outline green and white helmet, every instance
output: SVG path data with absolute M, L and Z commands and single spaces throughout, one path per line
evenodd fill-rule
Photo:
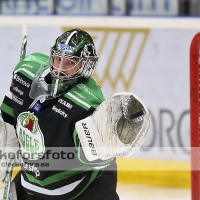
M 87 78 L 91 76 L 95 70 L 98 59 L 96 52 L 95 46 L 92 37 L 88 33 L 82 30 L 76 28 L 65 32 L 60 36 L 56 40 L 54 45 L 50 51 L 49 63 L 50 67 L 50 71 L 45 77 L 43 76 L 43 82 L 46 81 L 47 84 L 40 84 L 40 90 L 43 88 L 42 85 L 46 87 L 45 92 L 46 99 L 53 98 L 57 97 L 66 92 L 66 90 L 82 80 L 83 78 Z M 75 72 L 68 75 L 62 68 L 62 63 L 64 58 L 68 60 L 72 63 L 72 68 L 65 70 L 71 70 L 74 68 L 76 68 Z M 59 57 L 59 66 L 54 66 L 54 59 Z M 41 77 L 42 74 L 39 71 L 38 74 Z M 41 92 L 37 92 L 38 95 Z M 42 79 L 40 78 L 40 82 Z
M 53 67 L 53 60 L 55 56 L 59 56 L 61 59 L 63 58 L 75 60 L 77 61 L 76 64 L 80 62 L 82 62 L 82 66 L 78 71 L 77 73 L 69 76 L 61 74 L 61 77 L 57 77 L 59 73 L 55 73 L 56 69 L 51 68 L 52 74 L 54 76 L 62 79 L 69 80 L 74 79 L 80 77 L 90 77 L 94 71 L 98 60 L 95 47 L 93 40 L 90 35 L 86 32 L 82 30 L 78 29 L 73 29 L 68 31 L 67 31 L 57 38 L 56 41 L 55 45 L 51 48 L 50 59 L 50 63 Z

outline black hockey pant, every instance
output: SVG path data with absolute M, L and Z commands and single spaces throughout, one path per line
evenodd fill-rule
M 100 170 L 99 177 L 94 180 L 91 184 L 80 196 L 73 200 L 119 200 L 119 197 L 117 193 L 116 193 L 117 173 L 116 171 L 104 171 L 103 174 Z M 21 173 L 19 172 L 15 178 L 14 181 L 16 185 L 17 194 L 18 200 L 45 200 L 45 199 L 33 195 L 29 195 L 26 193 L 21 185 Z M 55 199 L 56 200 L 56 196 Z

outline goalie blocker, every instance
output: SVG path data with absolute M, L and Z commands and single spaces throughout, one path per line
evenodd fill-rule
M 147 135 L 150 124 L 150 115 L 148 110 L 143 102 L 133 93 L 124 92 L 122 93 L 117 93 L 106 99 L 95 111 L 92 115 L 82 120 L 78 121 L 75 125 L 82 147 L 86 157 L 89 161 L 98 160 L 96 159 L 106 160 L 113 157 L 128 157 L 134 153 L 143 143 Z

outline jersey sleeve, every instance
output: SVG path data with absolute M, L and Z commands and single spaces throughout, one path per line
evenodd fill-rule
M 9 90 L 6 94 L 4 98 L 0 108 L 3 120 L 5 120 L 3 121 L 12 125 L 14 125 L 14 116 L 12 104 L 12 92 Z
M 67 93 L 67 97 L 72 100 L 74 101 L 87 111 L 87 114 L 83 117 L 85 118 L 91 115 L 95 110 L 104 100 L 105 99 L 100 88 L 92 78 L 88 78 L 83 84 L 79 84 L 74 87 Z M 76 129 L 74 129 L 73 136 L 74 144 L 76 148 L 77 158 L 78 156 L 79 161 L 86 165 L 89 165 L 94 168 L 99 168 L 107 166 L 111 161 L 112 163 L 113 158 L 106 160 L 103 161 L 99 159 L 94 161 L 88 161 L 86 158 L 82 148 L 81 145 Z
M 15 94 L 14 96 L 15 92 L 22 93 L 21 95 L 25 96 L 22 91 L 18 89 L 20 87 L 27 91 L 29 87 L 29 84 L 27 80 L 32 80 L 35 74 L 39 68 L 41 64 L 47 63 L 48 59 L 48 56 L 43 54 L 38 53 L 34 53 L 27 56 L 17 64 L 13 71 L 13 76 L 9 91 L 6 94 L 4 98 L 0 108 L 4 121 L 12 125 L 14 125 L 14 120 L 13 105 L 13 101 L 18 101 L 19 103 L 19 99 Z M 17 73 L 19 73 L 26 78 L 26 82 L 18 77 L 17 77 Z M 16 78 L 17 80 L 17 81 L 21 83 L 16 86 L 14 82 L 16 82 Z

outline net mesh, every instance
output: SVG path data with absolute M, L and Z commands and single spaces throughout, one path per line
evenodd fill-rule
M 129 144 L 136 139 L 137 135 L 141 129 L 143 125 L 144 121 L 144 115 L 143 108 L 142 104 L 133 97 L 133 96 L 128 95 L 126 96 L 122 96 L 121 99 L 121 106 L 123 115 L 122 115 L 117 124 L 117 134 L 121 142 L 125 144 Z M 129 116 L 133 116 L 132 118 Z
M 104 149 L 105 148 L 99 148 L 99 153 L 102 159 L 106 159 L 110 156 L 121 157 L 128 157 L 141 146 L 143 142 L 146 137 L 150 123 L 149 122 L 149 117 L 150 115 L 146 107 L 141 102 L 138 98 L 131 93 L 128 93 L 127 95 L 119 93 L 119 95 L 115 95 L 108 98 L 97 108 L 96 113 L 96 119 L 100 119 L 103 116 L 106 123 L 103 127 L 100 120 L 94 122 L 97 126 L 97 127 L 101 129 L 100 133 L 100 140 L 96 141 L 99 144 L 96 146 L 102 146 L 100 142 L 105 143 L 108 148 Z

